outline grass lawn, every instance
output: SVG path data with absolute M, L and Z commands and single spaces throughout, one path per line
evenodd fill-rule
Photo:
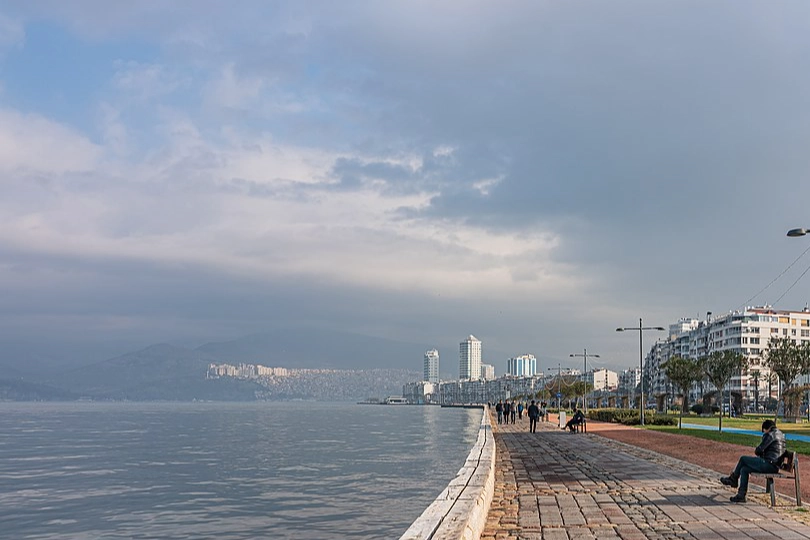
M 759 431 L 762 423 L 764 419 L 772 419 L 772 417 L 758 416 L 754 418 L 733 418 L 723 417 L 723 427 L 729 427 Z M 713 426 L 718 426 L 719 417 L 716 416 L 712 417 L 686 415 L 682 418 L 684 423 L 688 423 Z M 794 424 L 777 421 L 779 428 L 784 432 L 803 433 L 810 432 L 810 423 L 804 423 Z
M 653 426 L 647 425 L 645 429 L 669 433 L 681 434 L 709 440 L 725 442 L 747 446 L 754 447 L 761 441 L 759 436 L 725 432 L 711 431 L 700 429 L 685 429 L 678 430 L 676 426 Z M 804 455 L 810 455 L 810 443 L 795 441 L 787 441 L 787 448 Z M 726 425 L 726 419 L 724 419 L 724 425 Z

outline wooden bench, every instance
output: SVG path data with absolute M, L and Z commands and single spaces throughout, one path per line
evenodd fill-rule
M 796 506 L 801 506 L 800 475 L 799 471 L 798 454 L 793 451 L 785 451 L 780 460 L 781 465 L 779 473 L 750 473 L 751 476 L 760 476 L 766 478 L 766 493 L 770 493 L 770 503 L 772 507 L 776 505 L 774 479 L 793 479 L 795 487 Z
M 587 433 L 587 421 L 584 417 L 581 423 L 575 424 L 575 432 L 578 432 Z

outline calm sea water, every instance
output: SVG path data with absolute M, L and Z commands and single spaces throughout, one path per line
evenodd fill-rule
M 397 538 L 458 472 L 477 435 L 481 411 L 432 407 L 305 403 L 198 404 L 154 403 L 0 403 L 0 538 L 30 539 L 163 538 L 169 539 L 212 538 L 232 539 L 265 538 L 326 539 L 337 538 Z

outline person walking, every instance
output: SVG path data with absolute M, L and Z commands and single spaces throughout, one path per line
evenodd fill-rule
M 523 402 L 519 402 L 518 405 L 518 420 L 522 420 L 522 416 L 524 408 Z
M 503 413 L 503 405 L 502 401 L 499 400 L 495 407 L 497 415 L 497 423 L 500 424 L 502 423 Z
M 734 470 L 729 476 L 720 478 L 720 482 L 724 485 L 737 488 L 737 494 L 730 498 L 730 502 L 741 503 L 746 502 L 750 472 L 770 474 L 777 473 L 779 469 L 779 462 L 785 452 L 786 444 L 784 435 L 777 427 L 773 420 L 765 420 L 761 427 L 763 434 L 760 444 L 755 448 L 755 456 L 741 456 Z
M 527 410 L 528 415 L 530 423 L 529 429 L 530 433 L 535 433 L 538 419 L 540 415 L 540 410 L 533 399 Z
M 504 424 L 509 424 L 510 419 L 511 405 L 510 401 L 505 399 L 504 404 Z
M 516 417 L 517 411 L 517 406 L 514 400 L 511 403 L 510 409 L 510 413 L 511 423 L 515 424 Z

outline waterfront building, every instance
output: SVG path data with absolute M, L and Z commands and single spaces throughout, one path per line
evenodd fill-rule
M 506 371 L 508 375 L 524 377 L 530 377 L 537 374 L 537 361 L 533 354 L 527 354 L 507 359 L 507 369 Z
M 423 380 L 434 383 L 439 383 L 439 352 L 435 349 L 427 350 L 424 356 L 424 376 Z
M 472 335 L 469 335 L 465 340 L 460 343 L 459 379 L 464 380 L 479 380 L 481 376 L 482 350 L 482 342 Z
M 778 387 L 774 393 L 772 373 L 764 361 L 772 337 L 789 338 L 797 343 L 810 342 L 810 309 L 806 308 L 800 311 L 776 310 L 769 306 L 759 306 L 730 312 L 713 317 L 710 311 L 704 320 L 682 319 L 670 327 L 670 334 L 666 341 L 655 344 L 645 358 L 645 379 L 650 381 L 651 393 L 659 397 L 663 394 L 674 396 L 675 392 L 662 369 L 662 364 L 675 355 L 696 359 L 702 358 L 712 353 L 730 350 L 742 354 L 747 360 L 746 368 L 734 375 L 725 391 L 730 392 L 736 406 L 752 412 L 756 408 L 762 411 L 767 400 L 778 396 Z M 699 401 L 705 394 L 718 390 L 705 380 L 694 385 L 690 393 L 690 404 Z
M 594 391 L 613 391 L 617 389 L 619 381 L 619 377 L 617 372 L 602 368 L 600 369 L 594 369 L 580 376 L 580 379 L 590 385 Z
M 427 381 L 417 381 L 419 382 L 406 383 L 403 387 L 403 396 L 407 402 L 417 404 L 427 404 L 434 403 L 437 399 L 438 384 Z
M 495 379 L 495 369 L 494 365 L 486 364 L 481 364 L 481 379 L 488 381 Z
M 618 391 L 620 395 L 625 395 L 630 396 L 634 394 L 638 385 L 641 383 L 641 373 L 639 368 L 629 368 L 631 369 L 623 370 L 618 376 L 619 381 L 618 384 Z

